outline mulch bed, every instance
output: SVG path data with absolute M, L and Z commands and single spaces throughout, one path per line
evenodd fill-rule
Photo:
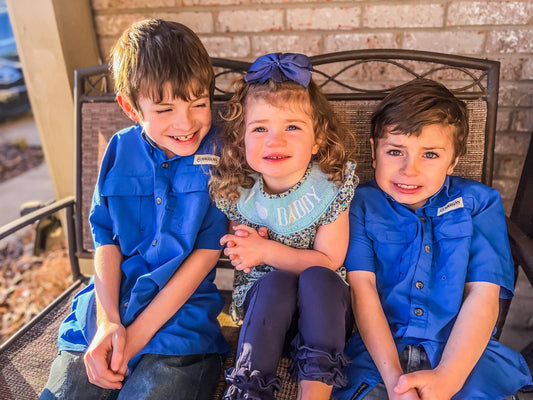
M 36 255 L 34 247 L 37 223 L 21 230 L 0 241 L 0 343 L 2 343 L 21 327 L 29 321 L 50 303 L 72 283 L 69 260 L 61 228 L 55 230 L 53 240 L 49 240 L 45 249 Z M 43 163 L 43 153 L 40 146 L 30 146 L 22 141 L 17 143 L 0 144 L 0 183 L 13 178 Z
M 23 141 L 21 141 L 14 143 L 10 143 L 0 144 L 0 183 L 19 175 L 24 172 L 40 165 L 44 159 L 42 148 L 40 146 L 28 145 Z
M 0 243 L 0 344 L 28 322 L 72 284 L 69 259 L 66 248 L 63 244 L 55 245 L 38 255 L 34 255 L 35 226 L 29 226 L 14 234 Z

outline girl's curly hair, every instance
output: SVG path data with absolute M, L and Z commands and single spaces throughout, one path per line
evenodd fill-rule
M 347 137 L 352 133 L 339 121 L 330 104 L 320 89 L 312 80 L 306 88 L 292 81 L 287 81 L 279 83 L 270 79 L 263 84 L 247 84 L 242 77 L 234 82 L 235 90 L 233 96 L 225 105 L 219 116 L 225 121 L 221 135 L 222 143 L 221 157 L 218 165 L 212 168 L 209 189 L 212 198 L 216 200 L 225 199 L 236 202 L 240 197 L 239 188 L 251 188 L 255 181 L 256 172 L 247 164 L 245 153 L 245 114 L 246 108 L 250 103 L 250 99 L 262 99 L 276 106 L 288 104 L 299 106 L 304 110 L 310 110 L 316 139 L 319 149 L 312 160 L 318 163 L 321 170 L 329 175 L 329 179 L 338 183 L 343 182 L 345 165 L 350 156 L 346 153 L 344 144 Z

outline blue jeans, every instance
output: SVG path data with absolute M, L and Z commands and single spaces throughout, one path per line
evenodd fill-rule
M 40 400 L 63 399 L 67 400 L 74 399 L 80 400 L 145 399 L 207 400 L 211 399 L 217 383 L 221 369 L 221 358 L 219 354 L 209 354 L 178 356 L 168 356 L 152 354 L 143 355 L 131 375 L 127 377 L 121 390 L 104 389 L 92 384 L 88 380 L 83 359 L 84 353 L 62 351 L 52 364 L 49 379 L 41 395 Z
M 415 371 L 432 369 L 430 362 L 425 351 L 422 347 L 409 346 L 404 349 L 400 355 L 400 363 L 405 374 L 406 373 L 410 373 Z M 360 399 L 369 400 L 388 400 L 388 396 L 386 388 L 383 383 L 380 383 Z
M 404 349 L 400 355 L 400 362 L 404 373 L 410 373 L 415 371 L 432 369 L 432 368 L 426 353 L 423 347 L 409 346 Z M 386 388 L 383 383 L 379 383 L 364 396 L 359 399 L 364 400 L 388 400 L 388 396 Z M 516 397 L 512 396 L 505 399 L 506 400 L 512 400 Z
M 245 317 L 241 328 L 237 352 L 236 366 L 226 371 L 226 379 L 230 384 L 223 399 L 254 399 L 269 400 L 274 399 L 274 391 L 279 390 L 281 382 L 275 373 L 281 356 L 291 350 L 293 376 L 298 380 L 314 380 L 337 386 L 344 384 L 346 379 L 341 370 L 347 361 L 343 353 L 347 335 L 351 333 L 353 326 L 353 319 L 348 285 L 333 271 L 322 267 L 312 267 L 303 271 L 299 276 L 289 272 L 278 270 L 267 273 L 256 282 L 247 294 L 245 304 Z

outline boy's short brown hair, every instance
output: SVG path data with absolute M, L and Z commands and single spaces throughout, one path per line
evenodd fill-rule
M 398 87 L 385 97 L 371 117 L 371 137 L 376 147 L 378 139 L 383 138 L 387 133 L 419 136 L 424 126 L 434 124 L 441 124 L 453 126 L 454 157 L 460 157 L 466 153 L 466 141 L 469 130 L 466 104 L 454 96 L 444 85 L 429 79 L 416 79 Z
M 138 112 L 138 100 L 140 96 L 149 98 L 156 102 L 161 101 L 163 97 L 163 83 L 170 82 L 175 97 L 187 101 L 192 96 L 199 97 L 207 91 L 211 99 L 214 89 L 214 74 L 209 55 L 197 35 L 189 28 L 179 23 L 155 19 L 150 19 L 137 22 L 124 31 L 112 50 L 110 56 L 111 68 L 115 84 L 116 91 L 128 99 Z

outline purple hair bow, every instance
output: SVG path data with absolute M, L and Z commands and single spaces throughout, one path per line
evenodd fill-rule
M 302 54 L 292 53 L 271 53 L 260 57 L 251 65 L 244 78 L 247 83 L 260 84 L 265 83 L 269 78 L 279 83 L 285 81 L 293 81 L 301 85 L 306 89 L 311 79 L 311 75 L 312 65 L 310 59 L 306 56 Z

